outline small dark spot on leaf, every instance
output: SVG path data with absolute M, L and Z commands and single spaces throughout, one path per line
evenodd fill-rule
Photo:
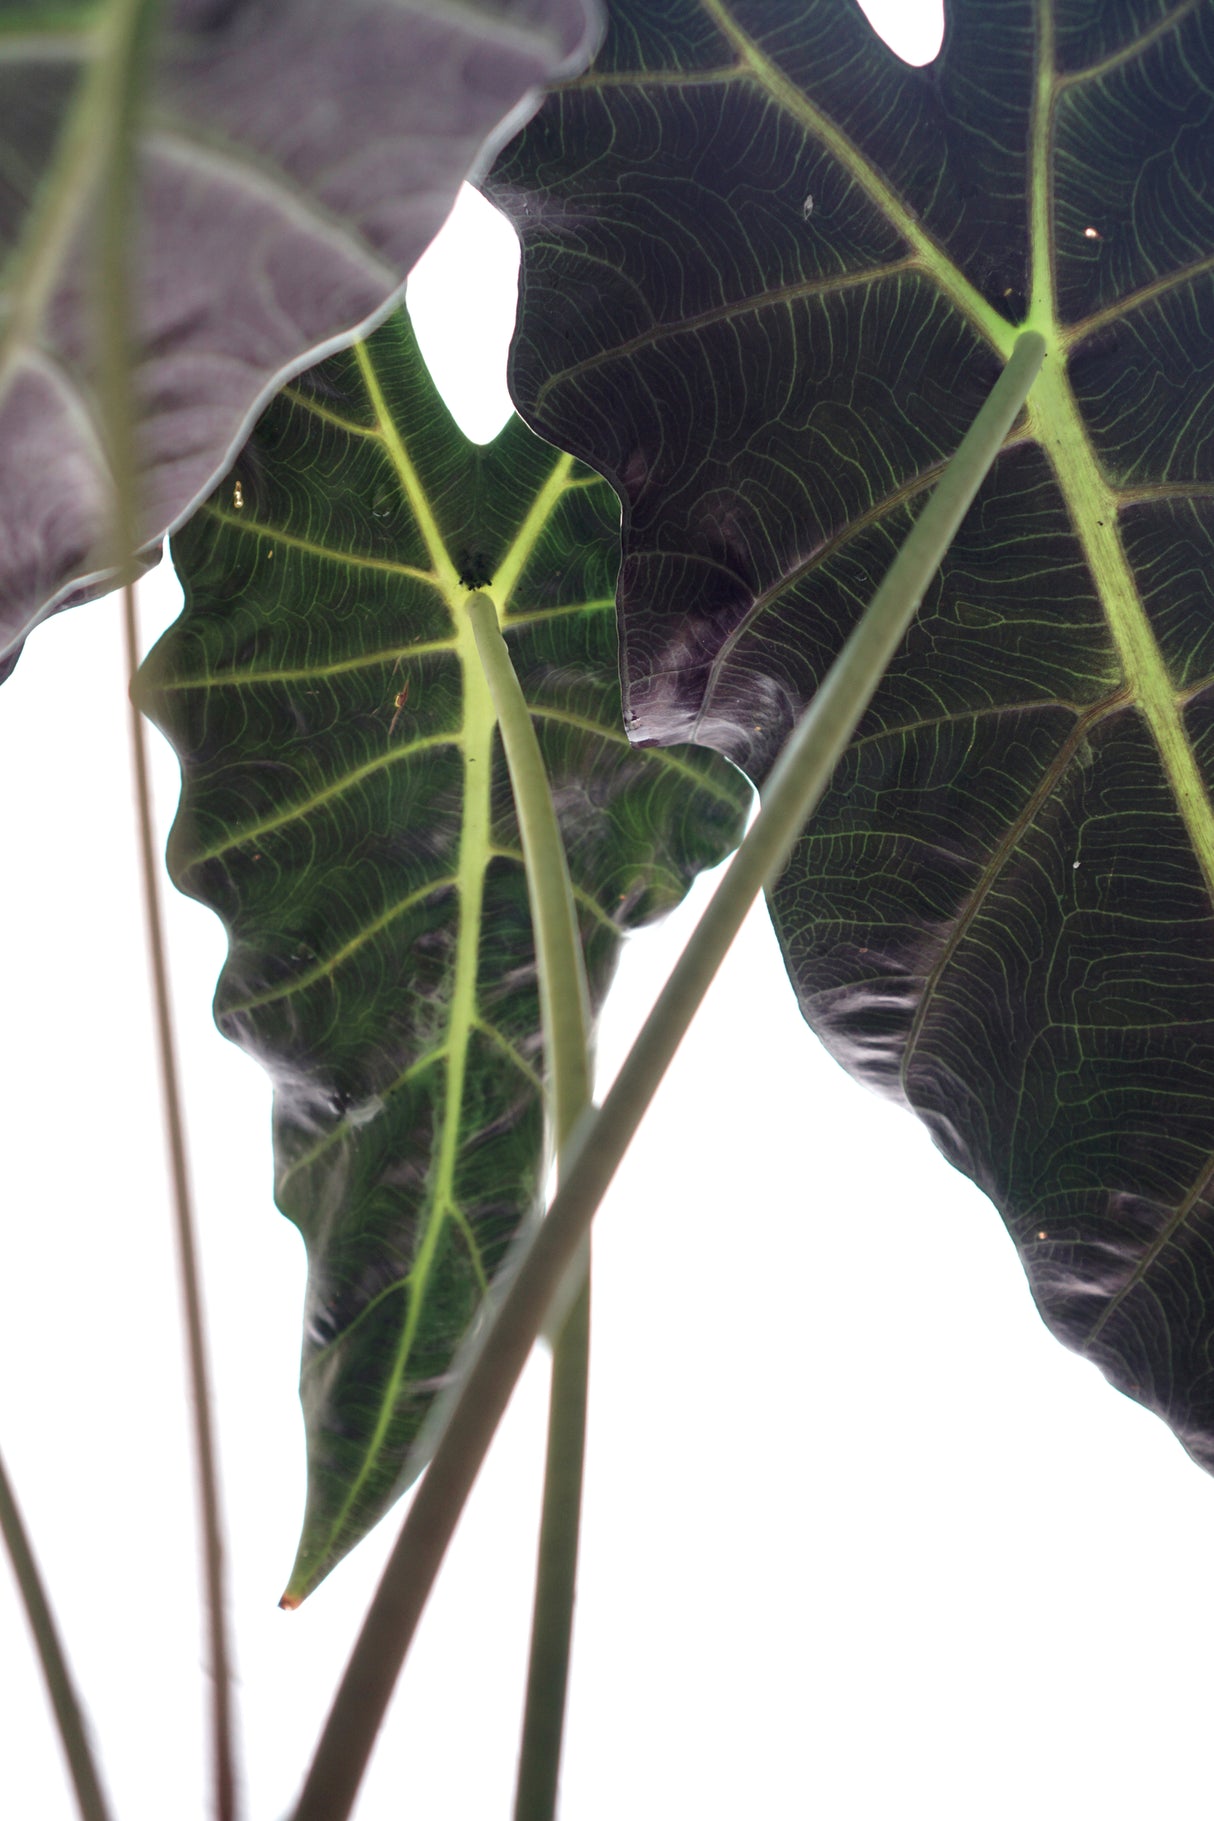
M 461 586 L 472 591 L 490 585 L 493 577 L 493 567 L 491 559 L 482 551 L 474 549 L 465 549 L 458 552 L 457 559 L 459 567 L 458 578 Z

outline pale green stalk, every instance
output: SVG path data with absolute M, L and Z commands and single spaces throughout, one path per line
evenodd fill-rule
M 548 1089 L 558 1154 L 558 1180 L 565 1147 L 577 1119 L 590 1104 L 592 1085 L 589 999 L 572 890 L 563 843 L 534 726 L 488 592 L 469 594 L 466 603 L 497 716 L 520 826 L 536 946 Z M 514 1821 L 552 1821 L 555 1812 L 567 1691 L 580 1526 L 589 1363 L 590 1289 L 588 1255 L 573 1265 L 581 1280 L 575 1301 L 554 1340 L 544 1487 L 529 1663 Z
M 110 1821 L 110 1812 L 102 1790 L 79 1701 L 19 1509 L 3 1463 L 0 1458 L 0 1526 L 32 1632 L 83 1821 Z
M 547 1085 L 558 1158 L 576 1121 L 590 1101 L 592 1089 L 589 1000 L 572 889 L 559 826 L 533 722 L 499 626 L 496 606 L 488 589 L 467 594 L 465 602 L 497 716 L 518 818 L 535 939 Z
M 566 1705 L 578 1562 L 586 1429 L 590 1334 L 590 1279 L 588 1258 L 574 1262 L 583 1280 L 554 1343 L 536 1586 L 522 1736 L 514 1811 L 515 1821 L 551 1821 L 556 1810 Z
M 539 742 L 489 594 L 468 594 L 468 612 L 497 715 L 521 835 L 537 961 L 546 1072 L 559 1176 L 564 1149 L 592 1094 L 593 1068 L 590 1047 L 590 1000 L 568 865 Z M 572 1264 L 581 1284 L 553 1342 L 544 1485 L 519 1768 L 514 1821 L 549 1821 L 555 1816 L 570 1665 L 586 1439 L 586 1393 L 590 1376 L 590 1252 Z
M 294 1821 L 347 1821 L 361 1772 L 342 1782 L 329 1781 L 333 1736 L 343 1736 L 348 1766 L 365 1763 L 443 1554 L 526 1359 L 620 1161 L 707 988 L 757 893 L 780 871 L 911 621 L 913 614 L 1027 397 L 1045 351 L 1040 334 L 1019 335 L 1011 357 L 869 606 L 795 730 L 768 781 L 762 808 L 667 983 L 601 1108 L 580 1118 L 567 1149 L 568 1164 L 547 1217 L 520 1242 L 495 1311 L 455 1367 L 455 1389 L 436 1420 L 433 1452 L 346 1669 Z

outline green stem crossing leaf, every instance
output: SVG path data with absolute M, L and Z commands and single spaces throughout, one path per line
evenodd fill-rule
M 560 1172 L 572 1132 L 591 1104 L 593 1081 L 588 995 L 569 873 L 539 743 L 491 601 L 484 592 L 469 594 L 466 606 L 497 715 L 519 824 L 535 940 L 548 1098 Z M 554 1337 L 548 1431 L 534 1609 L 516 1805 L 516 1821 L 549 1821 L 555 1810 L 564 1721 L 578 1558 L 588 1390 L 590 1330 L 590 1277 L 588 1248 L 579 1263 L 581 1287 Z
M 720 883 L 601 1106 L 580 1120 L 568 1144 L 567 1167 L 547 1217 L 517 1242 L 514 1263 L 488 1322 L 467 1342 L 456 1388 L 439 1401 L 431 1415 L 432 1458 L 405 1520 L 333 1703 L 293 1821 L 344 1821 L 445 1550 L 532 1345 L 589 1231 L 594 1214 L 709 985 L 763 884 L 776 873 L 825 788 L 843 748 L 1016 413 L 1041 359 L 1040 338 L 1024 335 L 921 518 L 773 771 L 764 805 Z M 520 1803 L 547 1797 L 537 1781 L 520 1790 Z
M 492 702 L 464 604 L 474 575 L 499 615 L 543 753 L 569 862 L 593 1007 L 601 1002 L 624 932 L 662 913 L 738 839 L 747 791 L 737 774 L 708 752 L 634 752 L 620 730 L 612 603 L 619 509 L 604 483 L 512 422 L 487 449 L 467 445 L 443 410 L 402 315 L 362 346 L 315 369 L 274 401 L 220 490 L 173 544 L 188 607 L 145 665 L 141 695 L 182 756 L 183 796 L 168 855 L 175 880 L 225 918 L 231 945 L 215 1003 L 219 1027 L 266 1063 L 275 1080 L 276 1198 L 308 1242 L 309 1280 L 301 1387 L 308 1433 L 309 1489 L 303 1536 L 285 1599 L 295 1605 L 386 1510 L 417 1470 L 410 1445 L 514 1233 L 539 1204 L 546 1164 L 540 1007 L 522 852 Z
M 529 422 L 613 480 L 624 501 L 620 607 L 627 726 L 640 739 L 702 739 L 763 779 L 1019 327 L 1041 333 L 1046 359 L 1027 406 L 771 902 L 804 1011 L 846 1066 L 911 1106 L 1003 1211 L 1049 1325 L 1171 1425 L 1198 1460 L 1214 1467 L 1214 899 L 1214 665 L 1209 582 L 1214 560 L 1214 10 L 1206 0 L 951 0 L 941 58 L 912 70 L 881 45 L 850 0 L 787 8 L 775 0 L 616 0 L 598 63 L 555 95 L 498 164 L 487 187 L 523 237 L 522 305 L 512 383 Z

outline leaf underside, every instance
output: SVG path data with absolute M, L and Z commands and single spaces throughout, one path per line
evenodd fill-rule
M 624 933 L 663 913 L 737 841 L 750 791 L 737 771 L 710 751 L 635 751 L 622 734 L 613 605 L 619 507 L 607 484 L 512 421 L 489 447 L 468 445 L 439 401 L 402 312 L 367 342 L 305 374 L 274 401 L 217 493 L 172 543 L 188 606 L 143 667 L 140 698 L 171 739 L 183 763 L 183 795 L 168 854 L 175 883 L 220 913 L 231 941 L 215 1004 L 220 1029 L 263 1061 L 275 1081 L 276 1199 L 307 1241 L 309 1273 L 301 1386 L 308 1440 L 309 1500 L 288 1602 L 300 1600 L 387 1509 L 406 1483 L 408 1450 L 510 1240 L 541 1197 L 546 1162 L 540 1018 L 525 878 L 504 758 L 463 602 L 470 587 L 488 585 L 533 714 L 566 843 L 594 1005 L 601 1003 Z
M 939 61 L 912 70 L 881 44 L 851 1 L 617 0 L 598 63 L 547 101 L 485 186 L 517 225 L 525 246 L 514 396 L 533 426 L 610 477 L 625 502 L 620 604 L 627 724 L 636 738 L 710 742 L 761 780 L 988 390 L 1021 325 L 1046 337 L 1044 372 L 771 902 L 804 1013 L 847 1068 L 916 1109 L 947 1156 L 989 1192 L 1011 1229 L 1045 1320 L 1120 1388 L 1163 1416 L 1202 1465 L 1214 1469 L 1214 820 L 1214 12 L 1210 0 L 953 0 Z
M 92 597 L 114 584 L 112 439 L 98 375 L 101 273 L 98 261 L 107 185 L 118 179 L 106 152 L 119 121 L 134 135 L 135 183 L 127 266 L 133 428 L 137 452 L 135 546 L 155 545 L 217 481 L 277 384 L 384 308 L 439 227 L 484 146 L 545 79 L 585 62 L 597 17 L 592 0 L 341 0 L 65 0 L 51 8 L 32 0 L 0 7 L 0 682 L 11 671 L 25 634 L 47 613 Z M 148 43 L 146 95 L 136 76 Z

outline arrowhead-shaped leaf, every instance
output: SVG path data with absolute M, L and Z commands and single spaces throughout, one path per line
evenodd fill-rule
M 278 383 L 386 305 L 447 215 L 462 179 L 547 79 L 586 60 L 598 12 L 589 0 L 163 0 L 67 0 L 52 8 L 7 3 L 0 21 L 0 252 L 0 679 L 11 669 L 25 634 L 50 610 L 100 593 L 112 580 L 114 507 L 106 418 L 98 382 L 99 250 L 115 129 L 133 136 L 135 167 L 127 287 L 134 318 L 129 352 L 137 455 L 136 542 L 154 544 L 212 487 Z
M 486 449 L 467 444 L 434 391 L 403 313 L 365 343 L 306 374 L 272 403 L 221 489 L 173 541 L 188 607 L 143 668 L 142 697 L 178 749 L 185 777 L 168 859 L 176 883 L 220 912 L 231 938 L 215 1006 L 219 1027 L 261 1059 L 274 1077 L 277 1201 L 308 1242 L 309 1276 L 302 1383 L 309 1447 L 309 1506 L 289 1598 L 302 1598 L 403 1489 L 406 1453 L 511 1237 L 536 1206 L 545 1171 L 540 1021 L 526 888 L 504 759 L 463 602 L 469 586 L 491 583 L 551 777 L 579 909 L 593 1001 L 601 1002 L 624 932 L 661 914 L 736 841 L 749 792 L 737 771 L 706 749 L 635 751 L 622 734 L 613 607 L 619 504 L 605 483 L 533 436 L 516 417 Z
M 774 915 L 805 1012 L 846 1066 L 917 1109 L 943 1148 L 1002 1208 L 1048 1323 L 1123 1389 L 1164 1416 L 1203 1465 L 1214 1467 L 1214 825 L 1209 793 L 1214 737 L 1214 11 L 1208 0 L 952 0 L 940 61 L 911 70 L 880 44 L 851 0 L 619 1 L 599 64 L 546 103 L 487 186 L 524 237 L 523 304 L 515 392 L 534 426 L 611 477 L 625 501 L 620 599 L 628 725 L 641 738 L 708 740 L 761 777 L 881 574 L 1024 323 L 1047 338 L 1043 376 L 773 900 Z

